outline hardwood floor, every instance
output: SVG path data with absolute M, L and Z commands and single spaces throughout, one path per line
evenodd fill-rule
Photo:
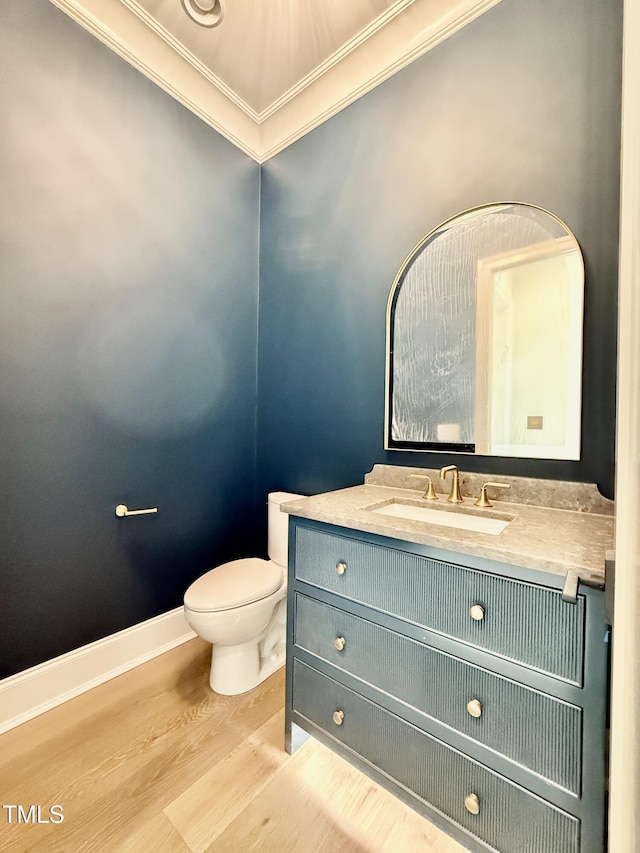
M 254 851 L 293 853 L 463 853 L 463 848 L 312 738 L 292 757 L 284 753 L 284 669 L 248 694 L 235 697 L 216 696 L 208 686 L 210 647 L 197 638 L 0 736 L 0 849 L 6 853 L 78 853 L 83 850 L 122 853 L 243 853 Z M 64 821 L 55 823 L 56 811 L 48 812 L 53 805 L 62 806 Z M 40 824 L 35 810 L 28 811 L 30 806 L 40 806 Z

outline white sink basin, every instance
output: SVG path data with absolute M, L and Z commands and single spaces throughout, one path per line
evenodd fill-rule
M 369 510 L 376 514 L 424 522 L 454 528 L 495 535 L 499 534 L 505 529 L 513 517 L 505 516 L 499 517 L 486 515 L 472 514 L 460 509 L 454 510 L 438 509 L 397 501 Z

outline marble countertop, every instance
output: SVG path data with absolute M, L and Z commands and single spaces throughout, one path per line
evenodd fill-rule
M 496 500 L 491 510 L 474 507 L 474 498 L 465 497 L 462 506 L 466 512 L 497 517 L 511 516 L 512 520 L 502 532 L 494 535 L 372 513 L 371 509 L 396 499 L 448 512 L 460 512 L 440 494 L 438 502 L 428 502 L 421 497 L 424 489 L 411 489 L 367 483 L 292 501 L 282 505 L 281 510 L 292 515 L 394 538 L 565 576 L 570 571 L 575 572 L 584 584 L 603 588 L 605 577 L 605 552 L 613 547 L 614 521 L 612 514 L 580 511 Z

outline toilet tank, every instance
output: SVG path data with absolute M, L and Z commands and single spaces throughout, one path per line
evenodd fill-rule
M 288 545 L 288 528 L 289 514 L 280 511 L 280 505 L 303 497 L 302 495 L 284 492 L 273 492 L 268 495 L 268 555 L 272 561 L 283 567 L 287 567 Z

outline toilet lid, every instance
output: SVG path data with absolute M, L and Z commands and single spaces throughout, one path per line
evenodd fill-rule
M 214 611 L 228 609 L 257 601 L 270 595 L 282 586 L 283 580 L 282 568 L 273 562 L 257 558 L 246 558 L 225 563 L 207 572 L 193 583 L 187 590 L 184 597 L 185 606 L 194 611 Z

